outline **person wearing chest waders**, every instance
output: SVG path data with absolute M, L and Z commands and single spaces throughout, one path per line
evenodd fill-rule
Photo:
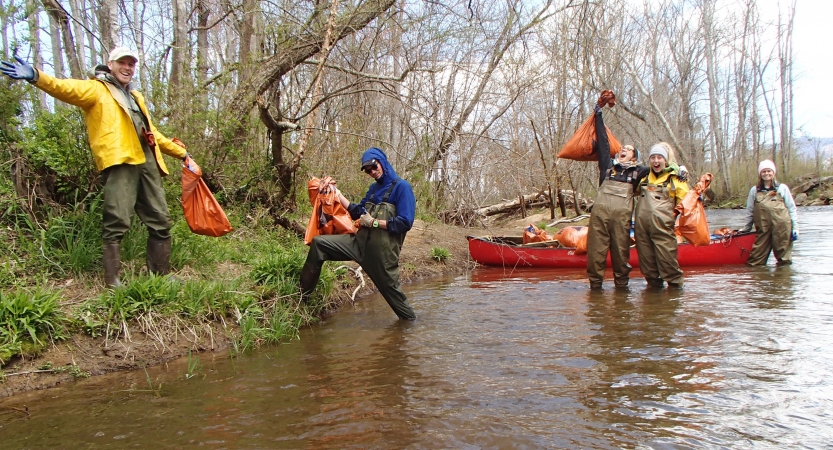
M 414 320 L 416 316 L 400 287 L 399 278 L 399 256 L 406 234 L 412 228 L 415 212 L 415 199 L 411 185 L 405 180 L 398 177 L 383 151 L 372 147 L 363 153 L 360 169 L 375 180 L 359 204 L 352 203 L 337 191 L 338 199 L 354 220 L 359 218 L 361 226 L 356 234 L 320 235 L 313 238 L 307 258 L 301 273 L 300 288 L 303 297 L 307 297 L 316 287 L 324 261 L 356 261 L 365 271 L 398 317 L 404 320 Z
M 674 230 L 677 212 L 675 208 L 676 204 L 682 201 L 689 189 L 685 181 L 680 179 L 682 170 L 673 163 L 673 150 L 669 144 L 662 142 L 651 147 L 648 155 L 650 171 L 640 184 L 635 211 L 635 237 L 640 269 L 646 279 L 649 286 L 661 288 L 666 281 L 669 287 L 683 288 L 683 272 L 680 268 L 677 257 L 677 241 Z
M 107 65 L 98 65 L 88 73 L 90 80 L 57 79 L 32 67 L 15 55 L 16 63 L 0 62 L 0 71 L 13 79 L 23 79 L 60 101 L 80 107 L 83 111 L 90 145 L 97 169 L 101 172 L 103 183 L 103 260 L 105 285 L 111 288 L 119 286 L 120 254 L 120 242 L 130 226 L 133 213 L 137 214 L 148 230 L 146 258 L 148 272 L 163 275 L 170 272 L 171 232 L 172 223 L 161 179 L 169 173 L 161 153 L 183 160 L 188 156 L 185 148 L 159 132 L 151 121 L 144 99 L 132 81 L 138 61 L 137 53 L 125 47 L 116 47 L 110 52 Z
M 599 158 L 600 186 L 592 211 L 589 223 L 587 251 L 587 273 L 591 289 L 602 289 L 607 255 L 610 250 L 611 262 L 614 275 L 614 287 L 621 288 L 628 286 L 630 272 L 632 268 L 628 262 L 630 251 L 630 226 L 633 212 L 634 192 L 640 180 L 646 176 L 650 169 L 637 164 L 638 150 L 629 145 L 623 146 L 615 161 L 610 158 L 610 145 L 606 132 L 597 133 L 596 150 Z M 600 104 L 597 105 L 595 118 L 596 130 L 605 130 Z
M 750 189 L 747 201 L 746 227 L 742 231 L 751 231 L 754 224 L 756 231 L 756 239 L 747 262 L 750 265 L 766 265 L 770 252 L 774 254 L 778 264 L 791 264 L 791 254 L 794 241 L 798 239 L 798 225 L 796 204 L 787 185 L 777 182 L 775 164 L 770 160 L 764 160 L 758 165 L 759 182 Z

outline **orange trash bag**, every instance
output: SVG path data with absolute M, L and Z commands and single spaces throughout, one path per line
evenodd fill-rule
M 713 178 L 713 174 L 705 173 L 700 178 L 693 189 L 688 192 L 680 203 L 675 208 L 679 215 L 679 220 L 675 229 L 675 233 L 678 237 L 681 236 L 695 246 L 709 245 L 711 236 L 701 195 L 708 189 Z
M 569 141 L 562 147 L 557 156 L 559 158 L 580 161 L 598 161 L 598 156 L 594 149 L 593 144 L 597 139 L 595 121 L 595 112 L 579 127 Z M 607 126 L 605 126 L 610 146 L 610 157 L 614 159 L 621 149 L 622 145 L 614 136 Z M 615 106 L 615 96 L 611 90 L 606 90 L 601 93 L 598 103 L 602 106 L 606 105 Z
M 308 193 L 313 209 L 305 234 L 304 241 L 306 245 L 310 245 L 314 237 L 318 235 L 343 234 L 355 234 L 357 230 L 349 213 L 338 200 L 335 187 L 329 188 L 326 193 L 319 192 L 330 186 L 334 186 L 335 182 L 328 176 L 323 179 L 313 178 L 308 182 Z
M 186 221 L 193 233 L 206 236 L 219 237 L 231 232 L 233 229 L 225 213 L 202 178 L 201 168 L 195 163 L 191 157 L 187 156 L 182 167 L 182 192 L 181 201 Z
M 547 234 L 545 230 L 542 230 L 535 226 L 536 225 L 529 224 L 529 226 L 524 229 L 523 238 L 523 244 L 526 244 L 536 242 L 542 242 L 552 240 Z
M 556 233 L 552 239 L 557 240 L 565 247 L 571 247 L 575 248 L 577 254 L 582 254 L 587 252 L 587 245 L 588 227 L 580 226 L 576 226 L 572 227 L 566 227 Z

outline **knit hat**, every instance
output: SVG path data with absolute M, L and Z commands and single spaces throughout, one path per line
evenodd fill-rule
M 668 162 L 668 150 L 664 145 L 660 144 L 655 144 L 650 148 L 648 156 L 649 158 L 654 155 L 659 155 L 663 157 Z
M 758 167 L 758 171 L 759 175 L 765 169 L 771 169 L 774 175 L 776 172 L 776 167 L 773 161 L 767 159 L 762 161 L 761 161 Z

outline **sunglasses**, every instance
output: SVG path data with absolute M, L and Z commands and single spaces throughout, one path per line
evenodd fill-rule
M 378 164 L 374 163 L 374 164 L 363 167 L 362 170 L 367 174 L 371 174 L 371 172 L 376 170 L 378 168 Z

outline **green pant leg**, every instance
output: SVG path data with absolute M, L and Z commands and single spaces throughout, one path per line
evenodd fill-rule
M 791 254 L 793 246 L 791 239 L 792 228 L 790 223 L 785 225 L 779 224 L 774 224 L 771 241 L 773 255 L 779 263 L 791 263 Z
M 770 253 L 772 249 L 772 230 L 767 230 L 765 231 L 759 231 L 756 235 L 756 239 L 746 264 L 753 265 L 766 265 Z
M 679 265 L 677 256 L 678 246 L 676 238 L 671 228 L 666 230 L 659 230 L 652 235 L 653 245 L 660 277 L 663 280 L 671 284 L 681 285 L 683 281 L 683 272 Z
M 120 164 L 105 169 L 102 173 L 104 180 L 103 219 L 102 223 L 103 233 L 103 239 L 105 243 L 119 243 L 129 228 L 135 205 L 138 192 L 139 167 L 134 165 Z
M 146 227 L 151 237 L 163 240 L 170 238 L 170 230 L 172 226 L 172 222 L 166 199 L 161 176 L 155 159 L 152 154 L 146 151 L 146 162 L 138 167 L 138 189 L 135 206 L 135 212 Z
M 614 276 L 615 283 L 619 285 L 627 284 L 629 279 L 629 275 L 632 269 L 629 263 L 630 251 L 630 215 L 629 211 L 625 211 L 626 215 L 621 213 L 611 219 L 610 230 L 610 246 L 611 264 Z
M 608 228 L 609 220 L 608 211 L 599 205 L 598 210 L 595 209 L 591 215 L 589 223 L 587 247 L 587 273 L 590 284 L 603 283 L 607 255 L 610 244 L 610 236 Z
M 359 250 L 355 235 L 342 234 L 340 235 L 320 235 L 313 238 L 309 251 L 306 262 L 317 268 L 321 267 L 325 261 L 355 261 L 360 262 L 360 257 Z
M 657 262 L 651 238 L 645 229 L 645 226 L 641 226 L 638 222 L 635 231 L 636 247 L 638 255 L 640 270 L 648 282 L 652 284 L 662 283 L 659 272 L 657 268 Z
M 369 234 L 358 233 L 359 247 L 363 247 L 362 258 L 358 261 L 371 279 L 392 309 L 400 319 L 412 320 L 417 317 L 407 301 L 407 297 L 401 289 L 399 281 L 399 255 L 401 247 L 401 243 L 391 236 L 387 230 L 376 229 L 369 230 Z

